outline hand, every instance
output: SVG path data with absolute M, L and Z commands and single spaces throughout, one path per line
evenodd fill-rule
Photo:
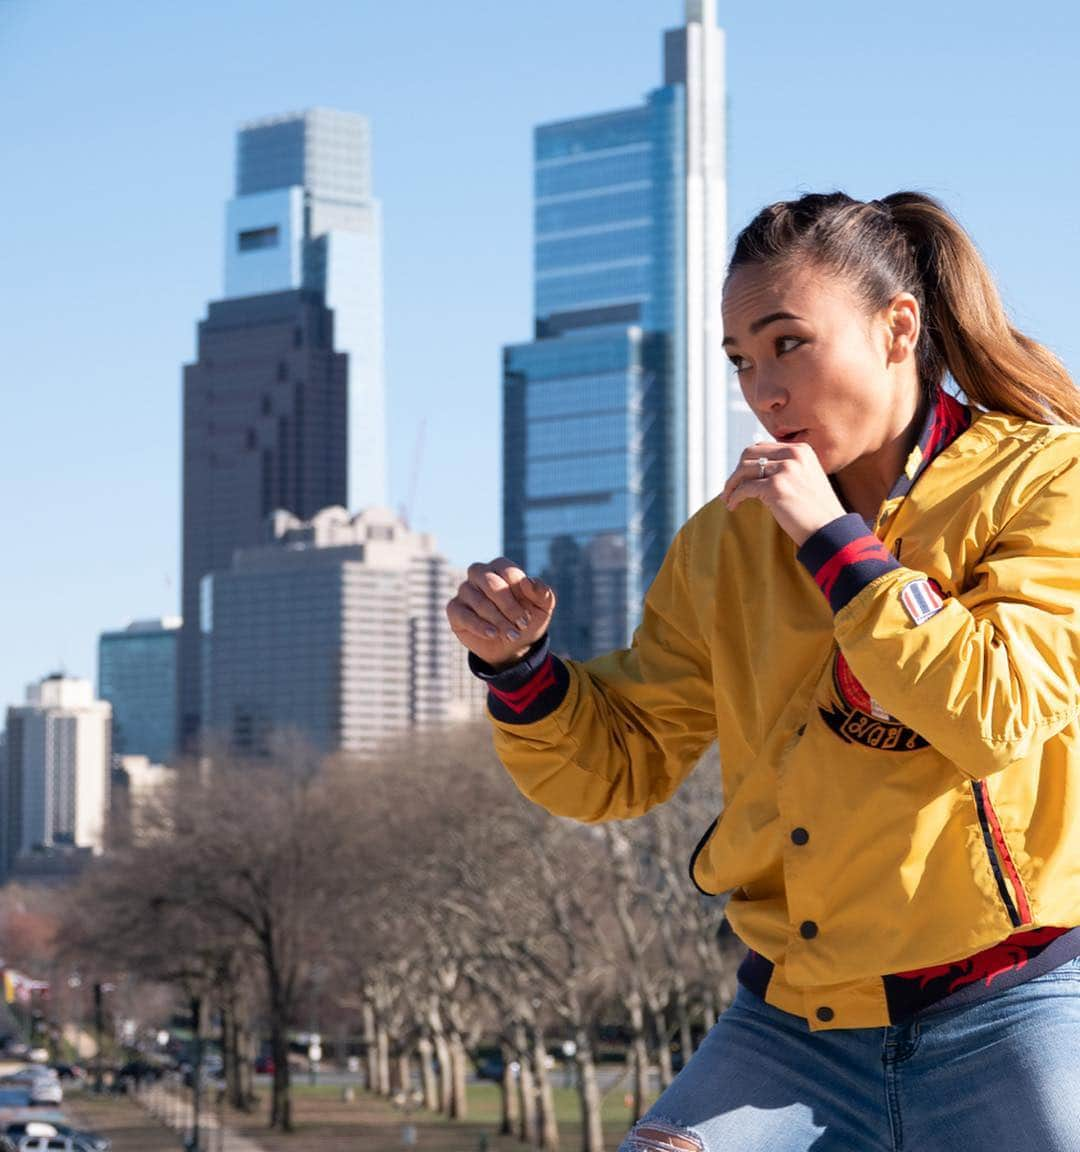
M 487 564 L 475 563 L 468 568 L 466 581 L 460 585 L 457 594 L 446 606 L 447 618 L 454 633 L 463 645 L 481 659 L 497 668 L 515 663 L 525 655 L 532 644 L 546 633 L 555 608 L 556 598 L 551 588 L 526 576 L 523 570 L 505 557 L 500 557 Z
M 804 443 L 759 442 L 743 451 L 739 464 L 728 479 L 721 496 L 730 511 L 748 499 L 758 499 L 768 507 L 779 525 L 800 548 L 817 530 L 846 513 L 828 479 L 812 447 Z M 760 478 L 759 459 L 766 459 L 765 478 Z

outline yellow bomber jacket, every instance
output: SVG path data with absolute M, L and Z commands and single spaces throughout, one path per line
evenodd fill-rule
M 729 892 L 728 919 L 740 939 L 771 966 L 765 999 L 819 1029 L 890 1024 L 884 977 L 968 957 L 1023 930 L 1080 924 L 1080 429 L 1041 425 L 996 412 L 974 413 L 939 397 L 935 450 L 924 437 L 872 528 L 851 515 L 828 526 L 799 551 L 760 502 L 747 502 L 731 513 L 715 499 L 682 527 L 650 589 L 631 647 L 581 663 L 549 657 L 514 686 L 488 696 L 497 753 L 523 794 L 553 813 L 587 822 L 632 818 L 669 798 L 715 739 L 719 744 L 724 806 L 693 854 L 690 876 L 708 895 Z

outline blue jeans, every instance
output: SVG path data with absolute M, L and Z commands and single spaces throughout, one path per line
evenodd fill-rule
M 622 1152 L 964 1152 L 1080 1152 L 1080 961 L 1079 957 L 1028 981 L 966 1007 L 931 1009 L 908 1023 L 876 1028 L 811 1031 L 803 1019 L 770 1006 L 742 987 L 686 1066 L 623 1143 Z

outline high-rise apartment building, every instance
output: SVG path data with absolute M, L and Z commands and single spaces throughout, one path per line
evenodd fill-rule
M 180 617 L 167 617 L 158 619 L 134 621 L 124 629 L 101 633 L 98 645 L 98 696 L 112 706 L 112 751 L 115 756 L 144 756 L 157 763 L 168 763 L 175 757 L 177 749 L 176 729 L 177 653 Z
M 365 117 L 328 109 L 258 120 L 242 127 L 238 136 L 236 191 L 226 213 L 225 299 L 210 304 L 208 318 L 199 325 L 198 362 L 185 368 L 182 615 L 178 701 L 180 747 L 192 751 L 201 726 L 202 662 L 199 647 L 199 586 L 206 573 L 228 569 L 234 550 L 262 544 L 267 514 L 279 508 L 305 519 L 330 505 L 383 503 L 385 486 L 380 207 L 371 190 L 369 126 Z
M 325 509 L 306 522 L 281 511 L 272 516 L 269 545 L 237 551 L 230 568 L 204 577 L 202 629 L 206 668 L 204 709 L 207 741 L 243 754 L 272 751 L 275 738 L 296 734 L 317 751 L 369 752 L 393 733 L 481 714 L 483 698 L 456 665 L 464 666 L 465 653 L 447 628 L 443 607 L 462 575 L 450 569 L 430 536 L 414 532 L 385 509 L 369 509 L 352 517 L 339 507 Z
M 722 33 L 716 25 L 714 0 L 688 0 L 686 26 L 664 34 L 664 83 L 636 107 L 540 126 L 534 132 L 535 339 L 504 349 L 504 478 L 503 551 L 555 586 L 561 604 L 551 627 L 554 648 L 580 658 L 627 643 L 640 615 L 642 599 L 680 523 L 723 488 L 729 449 L 741 448 L 756 425 L 730 379 L 722 349 L 721 289 L 726 251 L 725 122 Z
M 7 874 L 20 857 L 40 850 L 84 848 L 99 853 L 104 846 L 109 780 L 111 709 L 107 702 L 95 700 L 90 681 L 54 674 L 27 688 L 25 704 L 7 709 L 6 745 L 0 789 L 3 855 L 0 859 L 0 880 Z

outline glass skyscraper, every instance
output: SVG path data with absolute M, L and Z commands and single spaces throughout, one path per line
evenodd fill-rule
M 641 106 L 537 127 L 534 137 L 534 340 L 504 348 L 504 552 L 553 585 L 560 599 L 551 634 L 554 649 L 581 659 L 628 642 L 639 617 L 643 597 L 680 523 L 723 488 L 729 437 L 736 442 L 751 432 L 754 422 L 732 388 L 721 349 L 720 295 L 726 246 L 722 34 L 716 26 L 712 0 L 688 0 L 686 26 L 664 34 L 664 81 Z
M 386 503 L 386 482 L 381 249 L 381 205 L 372 195 L 370 126 L 365 116 L 333 109 L 319 108 L 253 121 L 241 127 L 238 138 L 235 197 L 228 202 L 226 223 L 225 296 L 229 299 L 304 288 L 319 293 L 334 316 L 334 349 L 348 356 L 348 506 L 358 508 Z
M 171 763 L 177 753 L 177 681 L 179 617 L 133 622 L 126 629 L 101 633 L 98 647 L 98 696 L 112 705 L 112 750 L 114 755 L 142 755 L 159 764 Z

